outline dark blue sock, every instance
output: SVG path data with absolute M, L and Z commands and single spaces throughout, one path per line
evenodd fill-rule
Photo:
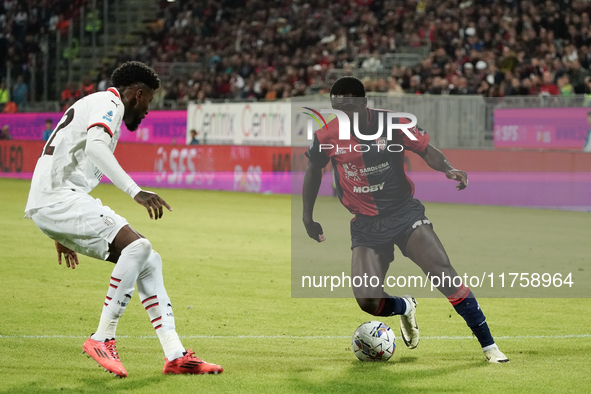
M 488 346 L 494 344 L 494 340 L 490 332 L 486 319 L 477 302 L 472 292 L 470 291 L 468 296 L 460 302 L 453 306 L 458 314 L 463 317 L 466 323 L 478 340 L 482 347 Z
M 405 300 L 402 298 L 394 296 L 388 296 L 383 298 L 378 309 L 374 314 L 374 316 L 387 316 L 400 315 L 405 313 L 407 305 Z

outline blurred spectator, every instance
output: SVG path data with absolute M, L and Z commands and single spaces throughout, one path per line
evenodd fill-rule
M 0 140 L 11 140 L 10 132 L 9 129 L 9 125 L 3 125 L 1 130 L 0 133 Z
M 388 88 L 387 92 L 390 94 L 395 95 L 400 95 L 404 94 L 404 91 L 398 82 L 395 77 L 390 77 L 388 81 Z
M 9 94 L 8 90 L 4 81 L 0 81 L 0 112 L 2 112 L 6 103 L 8 102 L 9 98 Z
M 75 97 L 75 93 L 72 88 L 72 84 L 71 83 L 67 83 L 65 88 L 64 89 L 61 93 L 60 100 L 60 104 L 62 108 L 62 112 L 63 111 L 73 104 L 76 101 Z
M 110 86 L 110 79 L 107 73 L 102 73 L 100 80 L 97 85 L 97 91 L 106 91 Z
M 570 64 L 570 70 L 569 74 L 570 76 L 570 80 L 576 92 L 583 93 L 585 88 L 584 85 L 585 78 L 590 75 L 589 71 L 581 67 L 579 60 L 574 60 L 566 65 Z
M 28 87 L 24 80 L 23 76 L 19 75 L 16 82 L 12 88 L 12 101 L 17 105 L 19 109 L 26 107 L 28 99 Z
M 523 96 L 528 94 L 528 89 L 524 87 L 519 79 L 520 78 L 515 77 L 511 79 L 510 85 L 506 86 L 504 95 L 507 96 Z
M 562 77 L 558 78 L 557 82 L 559 91 L 561 96 L 568 97 L 572 96 L 574 94 L 574 90 L 572 84 L 570 84 L 570 82 L 568 74 L 564 74 Z
M 561 94 L 557 87 L 553 82 L 552 74 L 547 71 L 543 73 L 543 82 L 539 89 L 540 95 L 545 96 L 552 95 L 557 95 Z
M 47 141 L 53 131 L 53 123 L 51 119 L 46 119 L 45 124 L 45 129 L 44 129 L 42 137 L 43 141 Z
M 191 138 L 191 142 L 190 140 L 189 145 L 199 145 L 200 143 L 199 139 L 197 139 L 198 135 L 197 131 L 194 129 L 193 128 L 190 132 Z
M 96 92 L 95 86 L 91 79 L 90 78 L 86 78 L 80 85 L 78 89 L 75 94 L 76 99 L 79 99 L 87 96 L 91 94 Z

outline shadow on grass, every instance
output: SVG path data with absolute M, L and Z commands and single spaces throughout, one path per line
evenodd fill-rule
M 14 386 L 8 389 L 0 391 L 1 394 L 16 393 L 33 393 L 37 394 L 60 393 L 86 393 L 99 392 L 103 393 L 108 392 L 134 391 L 141 392 L 145 388 L 156 385 L 167 377 L 163 375 L 146 377 L 145 379 L 127 378 L 122 379 L 111 376 L 108 380 L 104 376 L 93 378 L 85 378 L 78 380 L 79 386 L 75 388 L 69 387 L 46 387 L 49 385 L 45 382 L 39 382 L 33 381 L 25 382 L 20 386 Z
M 403 357 L 398 359 L 393 363 L 367 363 L 356 361 L 352 361 L 350 366 L 343 375 L 335 379 L 318 382 L 311 382 L 302 377 L 292 377 L 288 391 L 315 393 L 343 393 L 347 392 L 356 393 L 366 392 L 401 393 L 425 393 L 425 386 L 415 386 L 419 381 L 462 371 L 468 374 L 470 370 L 487 366 L 485 362 L 480 363 L 468 362 L 445 367 L 439 367 L 413 371 L 406 369 L 402 371 L 396 369 L 396 364 L 411 364 L 416 361 L 417 357 Z M 450 392 L 450 386 L 438 388 L 431 385 L 428 389 L 429 393 Z

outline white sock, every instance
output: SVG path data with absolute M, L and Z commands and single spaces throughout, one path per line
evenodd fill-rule
M 109 339 L 115 338 L 117 324 L 120 317 L 124 311 L 132 296 L 134 291 L 134 285 L 138 276 L 145 265 L 151 251 L 151 245 L 147 239 L 138 239 L 130 244 L 122 250 L 120 257 L 112 272 L 109 288 L 104 303 L 99 325 L 96 331 L 91 337 L 93 340 L 102 341 Z
M 153 326 L 161 343 L 166 358 L 170 361 L 182 357 L 185 350 L 179 338 L 175 328 L 175 322 L 170 301 L 163 283 L 162 266 L 162 261 L 158 252 L 152 251 L 147 261 L 147 265 L 137 278 L 137 286 L 139 295 L 143 306 L 147 311 Z
M 408 315 L 412 309 L 411 303 L 407 298 L 403 298 L 406 304 L 406 309 L 403 315 Z
M 492 345 L 488 345 L 488 346 L 482 348 L 482 349 L 484 352 L 491 349 L 495 348 L 498 349 L 498 347 L 494 342 Z

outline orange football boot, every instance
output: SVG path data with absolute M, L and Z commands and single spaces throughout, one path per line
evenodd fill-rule
M 223 372 L 223 368 L 218 365 L 208 363 L 193 355 L 196 353 L 189 349 L 184 356 L 171 361 L 165 358 L 165 364 L 163 368 L 163 374 L 218 374 Z
M 115 339 L 106 340 L 105 342 L 96 341 L 91 338 L 88 338 L 83 345 L 83 353 L 86 353 L 88 357 L 92 357 L 96 361 L 107 371 L 113 373 L 114 375 L 122 378 L 127 377 L 127 373 L 121 362 L 116 349 Z

